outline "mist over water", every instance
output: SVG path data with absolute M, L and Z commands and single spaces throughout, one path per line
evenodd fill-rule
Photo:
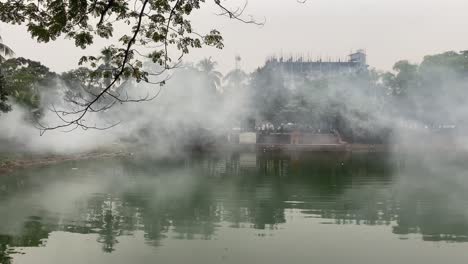
M 387 144 L 414 150 L 420 148 L 425 137 L 434 144 L 464 150 L 467 142 L 464 136 L 467 97 L 465 89 L 468 77 L 451 63 L 439 63 L 437 59 L 441 54 L 430 57 L 419 66 L 403 62 L 395 63 L 395 73 L 382 74 L 374 70 L 351 70 L 314 75 L 310 72 L 298 70 L 297 66 L 303 62 L 267 63 L 249 75 L 243 73 L 241 69 L 235 69 L 223 78 L 212 79 L 211 72 L 206 72 L 188 64 L 169 73 L 170 78 L 164 86 L 125 81 L 119 89 L 124 90 L 129 98 L 142 98 L 146 96 L 159 95 L 153 100 L 148 102 L 116 104 L 110 109 L 96 113 L 88 113 L 85 117 L 85 125 L 101 127 L 116 126 L 105 130 L 87 130 L 66 128 L 48 131 L 41 137 L 37 125 L 28 118 L 28 110 L 17 104 L 13 108 L 13 112 L 0 115 L 1 140 L 8 142 L 6 151 L 16 147 L 25 152 L 66 154 L 90 151 L 111 145 L 144 146 L 157 155 L 165 155 L 169 152 L 183 152 L 185 146 L 192 142 L 211 143 L 222 141 L 233 128 L 240 128 L 247 118 L 254 118 L 259 125 L 265 122 L 272 122 L 277 128 L 281 124 L 292 123 L 311 126 L 315 131 L 337 130 L 347 143 Z M 59 80 L 55 82 L 55 87 L 48 87 L 41 93 L 43 114 L 39 122 L 48 126 L 62 124 L 61 118 L 70 120 L 77 115 L 58 115 L 49 109 L 73 111 L 73 105 L 64 101 L 67 92 L 76 89 Z M 155 82 L 165 77 L 149 78 Z M 288 68 L 291 63 L 295 68 Z
M 463 32 L 462 0 L 436 1 L 292 1 L 261 1 L 147 0 L 39 1 L 0 1 L 0 42 L 0 264 L 125 264 L 129 263 L 260 264 L 358 263 L 401 264 L 466 264 L 468 257 L 468 67 L 468 50 L 461 49 Z M 86 53 L 74 68 L 69 68 L 74 57 Z
M 0 221 L 0 250 L 7 242 L 11 250 L 0 253 L 0 260 L 12 258 L 14 262 L 29 263 L 38 258 L 51 263 L 59 263 L 70 256 L 75 262 L 102 263 L 125 263 L 129 258 L 139 263 L 166 261 L 201 263 L 223 261 L 230 263 L 250 262 L 254 253 L 263 252 L 255 258 L 257 263 L 279 263 L 293 258 L 297 263 L 309 263 L 311 258 L 324 260 L 353 262 L 375 260 L 385 263 L 403 262 L 410 257 L 417 263 L 437 263 L 443 258 L 450 256 L 453 263 L 463 263 L 466 259 L 465 244 L 468 240 L 468 207 L 467 186 L 457 182 L 463 177 L 444 167 L 436 171 L 421 169 L 421 160 L 405 158 L 391 160 L 386 154 L 368 153 L 363 154 L 321 153 L 304 154 L 300 156 L 274 153 L 226 153 L 221 155 L 195 156 L 170 162 L 138 158 L 127 158 L 65 163 L 40 169 L 16 171 L 0 179 L 0 211 L 4 217 Z M 84 254 L 73 251 L 73 245 L 83 244 Z M 445 162 L 464 168 L 463 163 L 447 158 Z M 388 253 L 390 248 L 398 250 L 398 254 Z M 389 254 L 389 258 L 382 258 L 382 254 Z M 325 250 L 333 245 L 334 251 Z
M 402 188 L 426 184 L 438 195 L 449 193 L 450 205 L 457 211 L 463 212 L 466 198 L 463 193 L 468 187 L 464 162 L 467 156 L 467 142 L 464 118 L 467 114 L 465 88 L 467 78 L 447 66 L 431 65 L 421 69 L 422 78 L 415 80 L 408 77 L 401 78 L 406 86 L 395 86 L 373 72 L 349 73 L 315 77 L 299 72 L 292 72 L 280 67 L 260 68 L 249 76 L 230 83 L 227 79 L 221 86 L 212 86 L 204 73 L 194 67 L 188 66 L 175 70 L 165 86 L 159 86 L 129 81 L 125 85 L 130 97 L 136 98 L 160 92 L 154 100 L 148 102 L 119 104 L 104 112 L 86 115 L 86 124 L 102 126 L 118 123 L 120 124 L 107 130 L 79 129 L 64 133 L 61 129 L 48 131 L 41 137 L 38 130 L 28 118 L 28 111 L 16 105 L 11 113 L 0 115 L 0 137 L 3 143 L 0 148 L 3 153 L 14 151 L 29 155 L 42 154 L 67 154 L 84 153 L 98 150 L 134 152 L 139 157 L 167 158 L 171 159 L 187 156 L 187 150 L 195 143 L 219 147 L 225 143 L 232 128 L 240 128 L 244 119 L 252 117 L 259 123 L 267 121 L 278 125 L 282 123 L 311 124 L 315 130 L 337 129 L 347 143 L 384 144 L 389 146 L 389 160 L 405 163 L 406 159 L 414 161 L 411 166 L 406 166 L 400 173 Z M 71 106 L 63 102 L 63 96 L 70 87 L 66 87 L 63 82 L 57 82 L 56 92 L 47 96 L 43 103 L 64 109 Z M 41 123 L 52 124 L 60 122 L 55 113 L 45 110 Z M 186 181 L 194 180 L 187 176 Z
M 454 263 L 464 263 L 466 256 L 463 246 L 468 240 L 468 211 L 467 150 L 464 118 L 466 114 L 465 77 L 451 67 L 418 66 L 416 72 L 411 64 L 404 63 L 390 76 L 372 71 L 334 73 L 317 76 L 266 65 L 248 75 L 235 71 L 218 86 L 201 70 L 189 65 L 175 70 L 165 86 L 158 86 L 128 81 L 124 84 L 130 98 L 160 93 L 150 102 L 119 104 L 105 111 L 86 115 L 87 125 L 118 125 L 107 130 L 78 129 L 65 133 L 59 130 L 46 131 L 42 136 L 31 121 L 29 110 L 15 104 L 12 112 L 0 115 L 2 152 L 14 150 L 31 154 L 62 154 L 122 151 L 135 154 L 127 158 L 90 161 L 76 161 L 35 169 L 24 169 L 2 174 L 0 181 L 0 214 L 5 216 L 0 221 L 0 258 L 29 264 L 38 256 L 51 263 L 58 263 L 71 255 L 77 262 L 124 263 L 131 257 L 145 264 L 147 255 L 152 260 L 201 263 L 216 263 L 220 259 L 229 263 L 247 263 L 256 256 L 258 263 L 276 263 L 292 259 L 308 264 L 313 257 L 329 263 L 378 261 L 384 263 L 405 262 L 410 256 L 417 256 L 416 263 L 439 263 L 441 259 L 450 257 Z M 320 134 L 337 130 L 348 144 L 368 146 L 364 153 L 353 150 L 338 152 L 304 152 L 228 151 L 222 148 L 228 134 L 241 129 L 246 118 L 254 118 L 258 124 L 269 122 L 275 125 L 293 123 Z M 69 109 L 63 98 L 71 88 L 58 80 L 55 92 L 44 97 L 44 109 L 51 105 L 59 109 Z M 54 124 L 60 121 L 52 111 L 44 111 L 40 122 Z M 212 146 L 211 151 L 192 153 L 189 148 L 195 144 Z M 86 244 L 84 257 L 69 251 L 74 244 Z M 372 146 L 387 145 L 386 152 L 378 152 Z M 392 248 L 400 253 L 382 258 Z M 328 254 L 330 246 L 338 250 L 333 254 Z M 51 254 L 60 248 L 64 254 Z M 194 257 L 193 251 L 202 252 Z
M 143 98 L 157 95 L 155 99 L 146 102 L 117 104 L 105 111 L 96 113 L 88 113 L 85 118 L 85 123 L 89 126 L 103 127 L 116 126 L 105 130 L 66 128 L 46 131 L 41 137 L 39 127 L 28 118 L 28 112 L 19 105 L 14 105 L 12 113 L 0 115 L 1 139 L 9 141 L 13 147 L 17 147 L 24 151 L 65 154 L 84 152 L 115 144 L 122 144 L 135 145 L 142 147 L 153 148 L 154 154 L 165 155 L 171 151 L 184 151 L 184 144 L 188 144 L 190 140 L 198 136 L 213 137 L 223 135 L 233 127 L 238 127 L 241 116 L 245 111 L 246 105 L 244 96 L 245 90 L 241 87 L 225 92 L 225 98 L 216 90 L 222 87 L 211 87 L 204 76 L 195 67 L 183 67 L 171 73 L 168 83 L 163 86 L 127 81 L 123 85 L 129 98 Z M 51 126 L 63 124 L 62 118 L 70 120 L 77 116 L 72 114 L 59 116 L 50 109 L 71 111 L 77 107 L 64 101 L 64 94 L 73 88 L 68 87 L 62 82 L 57 82 L 56 93 L 42 95 L 48 99 L 43 102 L 44 114 L 39 120 L 40 124 Z

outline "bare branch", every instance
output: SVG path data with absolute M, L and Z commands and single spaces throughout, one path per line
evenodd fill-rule
M 243 14 L 248 4 L 248 1 L 246 0 L 243 6 L 238 8 L 234 10 L 232 10 L 223 5 L 220 0 L 214 0 L 215 4 L 221 9 L 221 13 L 217 14 L 220 16 L 226 16 L 230 18 L 230 19 L 234 19 L 247 24 L 253 24 L 257 25 L 262 26 L 265 24 L 266 20 L 265 17 L 263 22 L 259 22 L 255 20 L 251 15 L 249 19 L 243 19 Z

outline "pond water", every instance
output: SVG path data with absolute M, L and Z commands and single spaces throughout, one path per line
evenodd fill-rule
M 417 159 L 386 154 L 315 153 L 311 154 L 232 153 L 191 157 L 175 160 L 153 160 L 133 157 L 71 162 L 45 167 L 19 170 L 0 176 L 0 263 L 45 263 L 50 264 L 61 263 L 256 263 L 435 263 L 468 263 L 468 165 L 462 160 L 445 157 Z

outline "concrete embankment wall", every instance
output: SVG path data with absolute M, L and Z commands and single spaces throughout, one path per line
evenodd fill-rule
M 330 133 L 324 133 L 320 134 L 314 133 L 301 133 L 297 134 L 287 133 L 277 134 L 261 134 L 257 136 L 257 143 L 262 144 L 292 144 L 292 137 L 298 138 L 296 139 L 294 144 L 320 145 L 339 144 L 343 143 L 337 135 Z
M 239 137 L 239 143 L 244 144 L 255 144 L 257 141 L 257 137 L 256 133 L 252 132 L 246 132 L 244 133 L 240 133 L 238 139 Z
M 303 144 L 316 144 L 320 145 L 325 144 L 339 144 L 341 143 L 339 139 L 336 135 L 332 134 L 316 134 L 306 133 L 301 136 L 298 143 Z

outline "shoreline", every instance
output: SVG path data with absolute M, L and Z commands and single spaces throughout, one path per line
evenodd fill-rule
M 57 155 L 43 156 L 24 158 L 19 157 L 6 160 L 0 163 L 0 174 L 10 172 L 14 170 L 19 169 L 33 167 L 37 167 L 51 165 L 69 161 L 74 161 L 87 160 L 97 158 L 106 158 L 121 157 L 130 155 L 130 153 L 121 151 L 119 152 L 97 152 L 85 153 L 69 155 Z
M 222 151 L 245 152 L 243 151 L 254 152 L 258 151 L 263 152 L 269 151 L 302 152 L 341 152 L 345 153 L 360 152 L 386 152 L 390 150 L 391 145 L 375 144 L 342 144 L 320 145 L 292 145 L 288 144 L 282 145 L 258 144 L 239 144 L 237 145 L 232 145 L 228 147 L 224 146 L 219 146 L 217 150 Z M 0 161 L 0 174 L 10 172 L 17 169 L 51 165 L 69 161 L 74 161 L 87 160 L 97 158 L 109 158 L 129 156 L 131 153 L 127 151 L 118 150 L 120 151 L 98 152 L 93 152 L 69 155 L 41 155 L 35 156 L 33 155 L 27 158 L 23 157 L 17 157 L 9 158 L 4 161 Z M 199 150 L 203 152 L 209 152 L 213 151 L 213 147 Z
M 365 144 L 353 143 L 351 144 L 347 144 L 348 146 L 348 151 L 353 152 L 387 152 L 391 151 L 394 146 L 395 145 L 383 144 Z
M 360 144 L 356 143 L 324 144 L 278 144 L 258 143 L 256 144 L 243 144 L 229 145 L 227 149 L 235 151 L 267 151 L 306 152 L 387 152 L 391 150 L 393 146 L 386 144 Z

